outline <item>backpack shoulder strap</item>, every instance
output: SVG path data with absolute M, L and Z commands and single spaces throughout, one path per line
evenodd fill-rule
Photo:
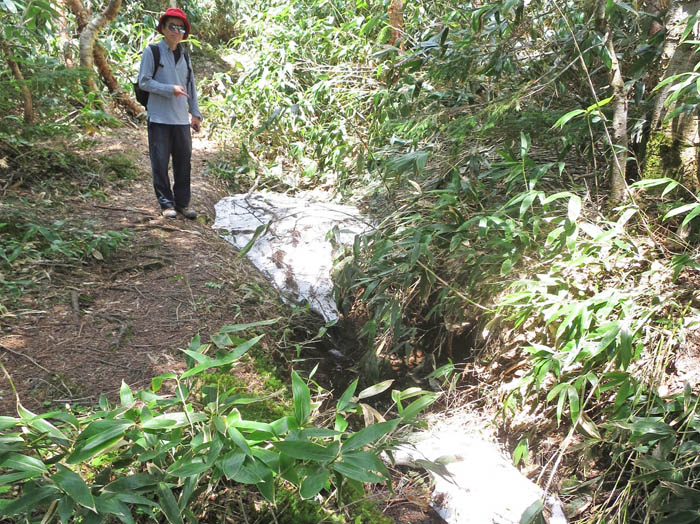
M 152 76 L 152 78 L 154 77 L 160 64 L 160 50 L 158 45 L 156 44 L 150 44 L 149 46 L 153 55 L 154 65 Z
M 189 54 L 185 48 L 183 46 L 183 51 L 186 62 L 188 69 L 188 76 L 187 81 L 188 83 L 192 82 L 193 91 L 194 91 L 193 76 Z

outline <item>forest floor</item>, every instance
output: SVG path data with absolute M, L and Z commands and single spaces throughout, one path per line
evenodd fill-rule
M 294 316 L 263 276 L 211 228 L 215 215 L 214 204 L 229 191 L 218 177 L 208 174 L 207 163 L 216 153 L 216 145 L 200 134 L 193 137 L 192 206 L 200 213 L 196 220 L 162 218 L 152 189 L 145 128 L 126 128 L 89 138 L 89 147 L 80 154 L 96 158 L 128 158 L 137 168 L 134 178 L 89 180 L 90 176 L 76 172 L 38 183 L 15 177 L 0 184 L 0 201 L 21 203 L 43 214 L 45 223 L 62 220 L 86 223 L 96 232 L 128 230 L 131 238 L 111 256 L 64 264 L 39 261 L 32 271 L 42 270 L 35 283 L 0 312 L 0 360 L 9 375 L 0 375 L 0 415 L 15 415 L 17 399 L 27 410 L 45 412 L 68 405 L 74 410 L 95 405 L 101 394 L 116 400 L 122 380 L 135 390 L 148 387 L 152 378 L 166 372 L 184 370 L 183 350 L 197 334 L 205 342 L 225 324 L 241 324 L 276 318 L 282 319 L 275 329 L 298 331 L 300 340 L 323 324 L 307 328 L 309 317 Z M 396 484 L 404 486 L 395 493 L 376 493 L 378 499 L 386 497 L 384 513 L 400 523 L 436 523 L 442 521 L 427 504 L 429 496 L 424 475 L 403 476 L 398 470 Z M 232 371 L 252 392 L 264 389 L 253 359 Z M 261 346 L 273 361 L 285 351 L 273 336 L 263 339 Z

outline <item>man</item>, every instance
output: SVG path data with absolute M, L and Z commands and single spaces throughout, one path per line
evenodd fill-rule
M 147 109 L 149 150 L 155 194 L 163 216 L 170 219 L 176 218 L 178 212 L 190 219 L 196 218 L 196 212 L 190 207 L 191 141 L 190 127 L 197 133 L 200 129 L 202 117 L 199 110 L 194 79 L 189 59 L 180 43 L 190 32 L 190 25 L 183 10 L 170 7 L 160 18 L 157 30 L 164 38 L 158 43 L 159 57 L 158 68 L 154 69 L 154 54 L 149 45 L 143 53 L 138 80 L 140 88 L 149 92 Z M 172 156 L 174 184 L 171 189 L 167 166 Z

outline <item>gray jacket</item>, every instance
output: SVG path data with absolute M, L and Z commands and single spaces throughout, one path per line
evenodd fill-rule
M 174 55 L 163 38 L 158 44 L 160 54 L 160 65 L 154 74 L 154 58 L 150 47 L 146 47 L 142 57 L 138 81 L 140 87 L 150 93 L 147 109 L 148 118 L 150 122 L 175 125 L 190 125 L 189 113 L 201 119 L 193 73 L 188 80 L 189 71 L 183 49 L 179 60 L 176 65 Z M 174 85 L 180 85 L 185 87 L 189 97 L 175 96 L 173 92 Z

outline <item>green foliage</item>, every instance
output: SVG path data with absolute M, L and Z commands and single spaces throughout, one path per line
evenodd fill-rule
M 93 521 L 115 518 L 123 522 L 133 522 L 136 514 L 150 515 L 173 523 L 196 520 L 201 511 L 217 511 L 207 507 L 200 495 L 224 486 L 255 485 L 266 499 L 274 503 L 279 482 L 284 481 L 298 487 L 303 498 L 311 498 L 326 490 L 337 490 L 339 503 L 343 488 L 352 483 L 390 482 L 389 471 L 377 455 L 398 425 L 410 423 L 420 410 L 435 400 L 435 395 L 423 393 L 395 419 L 353 432 L 346 423 L 362 413 L 356 398 L 346 394 L 345 406 L 336 408 L 334 417 L 321 416 L 307 382 L 293 373 L 293 414 L 268 423 L 243 418 L 238 408 L 249 401 L 219 382 L 214 387 L 201 379 L 205 371 L 215 369 L 226 372 L 261 339 L 262 335 L 248 340 L 238 337 L 238 333 L 255 325 L 226 326 L 212 338 L 212 344 L 202 344 L 197 336 L 185 351 L 188 363 L 187 371 L 179 375 L 171 373 L 154 378 L 149 389 L 134 392 L 126 383 L 121 387 L 119 404 L 112 406 L 104 397 L 95 411 L 82 415 L 63 410 L 36 416 L 18 404 L 18 417 L 0 417 L 0 471 L 5 485 L 16 487 L 18 495 L 5 501 L 0 511 L 9 522 L 33 518 Z M 346 420 L 345 429 L 332 429 L 318 423 L 322 420 Z M 398 392 L 394 395 L 399 403 L 405 396 Z
M 268 2 L 256 12 L 242 11 L 238 21 L 241 34 L 231 43 L 238 50 L 233 57 L 240 57 L 229 71 L 215 74 L 202 88 L 201 104 L 209 119 L 208 128 L 226 141 L 242 140 L 242 153 L 238 159 L 228 159 L 234 165 L 224 173 L 255 173 L 273 184 L 280 181 L 290 186 L 311 186 L 338 178 L 342 186 L 359 175 L 355 159 L 364 153 L 368 131 L 362 119 L 371 109 L 371 89 L 374 84 L 373 67 L 367 62 L 372 53 L 373 28 L 384 24 L 378 12 L 350 14 L 335 8 L 329 3 L 296 1 L 291 3 Z M 282 168 L 291 173 L 281 177 Z
M 129 234 L 125 231 L 93 231 L 94 224 L 60 220 L 46 223 L 34 218 L 29 221 L 25 215 L 12 206 L 5 204 L 1 218 L 0 227 L 0 288 L 6 297 L 17 296 L 26 288 L 35 284 L 35 278 L 42 273 L 35 270 L 38 263 L 47 266 L 69 262 L 84 262 L 91 259 L 103 260 L 129 241 Z

